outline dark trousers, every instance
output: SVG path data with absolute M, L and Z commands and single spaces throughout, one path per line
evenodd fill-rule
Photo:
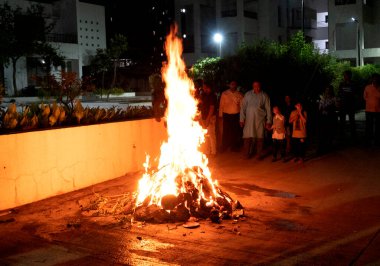
M 260 157 L 264 154 L 262 154 L 264 143 L 264 138 L 244 138 L 243 147 L 243 155 L 245 158 L 249 158 L 253 155 L 257 155 L 255 156 Z
M 356 138 L 356 131 L 355 116 L 355 112 L 352 110 L 348 111 L 340 111 L 339 114 L 340 133 L 340 137 L 344 137 L 345 133 L 346 117 L 347 114 L 349 118 L 350 129 L 351 137 L 354 141 Z
M 306 144 L 306 139 L 304 138 L 293 138 L 293 152 L 295 157 L 304 159 L 305 158 Z
M 240 115 L 239 113 L 235 114 L 231 114 L 223 113 L 223 127 L 222 146 L 222 150 L 228 150 L 226 149 L 230 148 L 233 150 L 237 150 L 241 147 L 242 132 L 239 121 Z
M 327 115 L 320 115 L 319 120 L 319 141 L 318 152 L 320 153 L 324 153 L 332 149 L 334 139 L 336 134 L 337 122 L 337 118 L 335 114 L 329 114 Z
M 286 145 L 286 139 L 272 139 L 273 141 L 273 158 L 277 158 L 278 151 L 279 153 L 280 151 L 281 158 L 283 158 L 285 157 Z
M 366 112 L 366 136 L 366 140 L 369 144 L 370 143 L 374 140 L 376 146 L 380 144 L 380 112 Z

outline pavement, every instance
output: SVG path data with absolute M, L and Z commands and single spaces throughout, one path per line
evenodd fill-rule
M 142 173 L 131 173 L 97 185 L 16 208 L 0 212 L 0 265 L 380 265 L 380 148 L 347 144 L 339 146 L 329 153 L 319 157 L 310 146 L 305 163 L 283 162 L 271 162 L 270 156 L 261 161 L 242 159 L 241 153 L 225 152 L 211 159 L 209 165 L 213 178 L 218 180 L 220 185 L 231 197 L 240 201 L 245 209 L 245 217 L 235 220 L 224 220 L 219 224 L 200 219 L 198 228 L 185 228 L 180 224 L 151 224 L 138 222 L 122 221 L 110 215 L 95 215 L 81 211 L 80 204 L 96 195 L 103 195 L 110 198 L 134 192 Z

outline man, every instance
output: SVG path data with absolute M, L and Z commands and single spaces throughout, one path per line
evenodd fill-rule
M 262 153 L 264 141 L 264 134 L 265 128 L 271 128 L 272 116 L 270 105 L 270 101 L 269 97 L 266 93 L 261 90 L 261 83 L 255 80 L 252 85 L 253 90 L 247 92 L 244 96 L 241 107 L 240 114 L 240 124 L 243 129 L 243 151 L 244 157 L 248 159 L 252 155 L 251 151 L 254 144 L 256 147 L 256 151 L 257 159 L 261 160 L 263 157 Z
M 237 89 L 237 82 L 233 80 L 229 84 L 229 89 L 225 90 L 222 94 L 220 99 L 219 112 L 219 118 L 222 122 L 223 127 L 222 142 L 222 151 L 226 151 L 229 147 L 233 151 L 238 151 L 240 143 L 241 136 L 240 132 L 241 132 L 239 123 L 240 109 L 243 96 Z
M 376 145 L 380 145 L 380 74 L 376 73 L 372 75 L 372 83 L 366 86 L 364 92 L 364 97 L 366 104 L 365 113 L 366 111 L 366 140 L 368 144 L 372 144 L 373 139 Z
M 201 124 L 203 128 L 207 129 L 206 143 L 208 150 L 204 153 L 211 155 L 213 158 L 216 154 L 216 134 L 215 130 L 216 118 L 216 112 L 215 114 L 217 101 L 216 95 L 213 92 L 209 83 L 205 82 L 203 84 L 203 92 L 200 97 L 200 106 L 201 120 Z
M 346 120 L 346 115 L 348 115 L 349 119 L 351 135 L 352 140 L 355 141 L 356 139 L 355 111 L 355 89 L 351 79 L 352 79 L 352 71 L 346 70 L 343 74 L 343 81 L 340 83 L 338 91 L 338 108 L 339 112 L 340 132 L 341 137 L 344 137 L 345 128 Z

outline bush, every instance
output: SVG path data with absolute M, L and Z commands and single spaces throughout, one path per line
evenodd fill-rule
M 92 124 L 131 120 L 135 119 L 150 118 L 154 115 L 151 107 L 141 106 L 134 106 L 123 109 L 114 106 L 114 107 L 106 109 L 98 107 L 94 108 L 84 108 L 79 100 L 76 101 L 72 110 L 63 104 L 58 104 L 55 102 L 52 104 L 34 104 L 23 106 L 21 112 L 18 112 L 15 103 L 11 103 L 5 110 L 1 109 L 0 112 L 0 134 L 14 133 L 42 129 L 55 128 L 80 125 L 88 125 Z

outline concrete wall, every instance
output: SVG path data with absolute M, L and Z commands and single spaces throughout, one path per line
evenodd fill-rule
M 166 138 L 166 130 L 162 122 L 158 123 L 153 119 L 140 120 L 58 129 L 6 135 L 0 135 L 0 210 L 11 208 L 86 187 L 124 175 L 129 172 L 134 172 L 142 169 L 146 154 L 150 154 L 152 159 L 158 156 L 161 144 Z

